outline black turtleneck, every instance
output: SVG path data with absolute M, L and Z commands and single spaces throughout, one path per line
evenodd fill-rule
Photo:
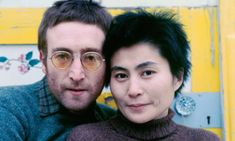
M 123 116 L 120 112 L 114 117 L 108 121 L 104 122 L 90 124 L 84 125 L 79 126 L 73 130 L 68 139 L 68 141 L 219 141 L 219 139 L 216 135 L 211 132 L 201 129 L 196 129 L 183 126 L 179 125 L 172 121 L 172 117 L 174 116 L 174 112 L 171 110 L 169 110 L 169 114 L 165 117 L 161 119 L 154 120 L 143 124 L 137 124 L 130 121 Z

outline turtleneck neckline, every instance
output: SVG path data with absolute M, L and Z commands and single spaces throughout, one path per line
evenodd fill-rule
M 159 119 L 150 121 L 146 123 L 141 124 L 137 124 L 130 121 L 123 116 L 119 110 L 117 115 L 109 121 L 112 126 L 118 133 L 134 138 L 142 140 L 150 140 L 163 138 L 170 135 L 175 131 L 177 126 L 172 120 L 174 113 L 170 108 L 168 114 L 166 117 Z

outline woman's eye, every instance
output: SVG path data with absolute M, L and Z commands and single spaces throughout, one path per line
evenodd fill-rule
M 116 73 L 115 78 L 123 79 L 121 78 L 127 78 L 127 75 L 125 74 L 119 73 L 121 74 L 117 74 Z
M 118 74 L 114 74 L 114 78 L 118 81 L 125 81 L 128 77 L 128 75 L 124 73 L 116 73 Z
M 149 76 L 155 73 L 154 71 L 144 71 L 142 75 L 145 76 Z

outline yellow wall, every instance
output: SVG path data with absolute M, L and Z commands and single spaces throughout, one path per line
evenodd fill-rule
M 220 0 L 220 21 L 221 27 L 220 25 L 221 33 L 221 50 L 222 70 L 221 74 L 223 83 L 222 88 L 224 100 L 224 121 L 225 125 L 224 132 L 226 139 L 226 141 L 235 141 L 235 60 L 235 8 L 235 0 Z
M 174 10 L 179 13 L 180 19 L 183 23 L 188 34 L 191 45 L 192 53 L 192 58 L 191 56 L 193 66 L 192 69 L 192 92 L 219 92 L 220 88 L 219 77 L 219 72 L 218 49 L 218 27 L 217 18 L 218 10 L 215 8 L 179 8 Z M 42 16 L 43 9 L 31 8 L 15 8 L 9 9 L 0 9 L 1 16 L 0 19 L 0 44 L 37 44 L 37 28 L 39 23 Z M 113 15 L 116 15 L 122 12 L 122 10 L 110 10 Z
M 218 29 L 217 16 L 218 10 L 215 8 L 198 8 L 190 9 L 186 8 L 182 8 L 178 10 L 181 18 L 182 16 L 182 21 L 185 25 L 185 28 L 189 37 L 192 52 L 191 56 L 192 66 L 192 92 L 219 92 L 220 89 L 219 84 L 219 70 L 218 47 Z
M 206 8 L 174 8 L 173 10 L 179 14 L 180 21 L 182 21 L 185 26 L 185 29 L 189 37 L 192 52 L 191 57 L 193 66 L 192 67 L 192 83 L 191 81 L 192 92 L 220 92 L 219 69 L 219 52 L 218 46 L 219 42 L 218 35 L 218 21 L 217 17 L 218 13 L 218 9 L 215 7 L 208 7 Z M 0 44 L 37 44 L 37 29 L 42 16 L 42 14 L 45 9 L 39 8 L 9 8 L 5 9 L 1 8 L 0 11 Z M 232 55 L 228 50 L 234 51 L 234 49 L 232 50 L 232 44 L 234 40 L 229 40 L 230 49 L 226 49 L 225 51 L 228 55 L 227 59 L 230 61 L 226 62 L 232 64 L 231 59 Z M 109 102 L 105 101 L 102 97 L 107 98 L 111 95 L 108 93 L 103 93 L 102 96 L 97 100 L 114 106 L 113 101 Z M 222 134 L 222 129 L 218 128 L 219 129 L 214 128 L 212 129 L 207 129 L 217 133 L 221 138 Z M 111 9 L 110 12 L 114 15 L 124 12 L 120 9 Z M 224 69 L 228 72 L 226 75 L 232 74 L 232 69 Z M 233 80 L 224 80 L 230 82 Z M 230 91 L 232 91 L 232 87 L 230 86 Z M 234 85 L 234 78 L 233 83 Z
M 37 29 L 39 24 L 42 17 L 42 12 L 43 14 L 44 9 L 30 8 L 4 8 L 0 8 L 0 44 L 36 44 L 37 42 Z

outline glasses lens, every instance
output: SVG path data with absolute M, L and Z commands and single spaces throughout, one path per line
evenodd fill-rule
M 103 59 L 101 55 L 95 52 L 88 52 L 84 54 L 83 53 L 81 60 L 81 61 L 83 65 L 87 70 L 94 71 L 98 69 L 101 65 L 103 61 Z
M 72 60 L 72 55 L 68 52 L 63 51 L 59 51 L 59 52 L 54 53 L 52 57 L 52 62 L 56 68 L 60 69 L 64 69 L 66 68 L 71 64 Z

